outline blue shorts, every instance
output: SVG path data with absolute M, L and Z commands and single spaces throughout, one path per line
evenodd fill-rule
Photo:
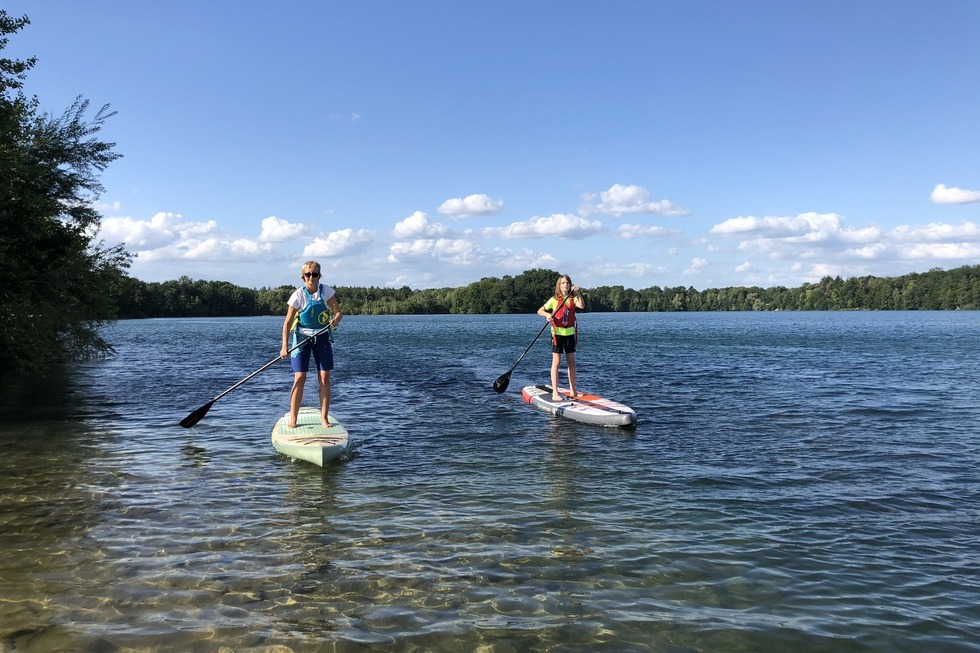
M 309 370 L 311 353 L 315 361 L 318 371 L 329 371 L 334 368 L 334 364 L 331 341 L 328 333 L 323 333 L 302 346 L 292 350 L 290 356 L 291 369 L 294 373 L 298 372 L 307 373 Z M 308 338 L 293 331 L 291 335 L 290 348 Z

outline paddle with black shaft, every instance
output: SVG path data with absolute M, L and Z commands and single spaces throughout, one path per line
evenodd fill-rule
M 179 423 L 183 428 L 189 428 L 195 425 L 205 416 L 216 401 L 259 374 L 284 358 L 282 357 L 277 357 L 229 388 L 217 395 L 209 402 L 192 412 Z M 321 334 L 327 331 L 331 328 L 329 324 L 320 330 L 287 350 L 287 354 L 301 347 Z
M 505 392 L 509 384 L 511 375 L 514 370 L 531 348 L 540 336 L 550 324 L 550 322 L 546 322 L 542 328 L 525 350 L 514 365 L 509 371 L 502 375 L 494 382 L 493 387 L 497 393 L 501 393 Z

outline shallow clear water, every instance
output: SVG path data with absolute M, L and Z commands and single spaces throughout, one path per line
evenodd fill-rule
M 337 335 L 333 412 L 356 437 L 354 454 L 323 469 L 278 456 L 268 434 L 288 405 L 289 365 L 278 364 L 222 398 L 193 430 L 179 428 L 180 419 L 278 355 L 281 318 L 123 321 L 109 332 L 118 355 L 77 368 L 65 379 L 4 387 L 0 436 L 0 651 L 353 651 L 368 650 L 597 651 L 980 651 L 980 312 L 950 313 L 793 313 L 587 314 L 580 316 L 579 386 L 633 406 L 641 420 L 635 430 L 605 429 L 554 418 L 522 404 L 520 388 L 547 381 L 551 354 L 543 337 L 524 358 L 503 395 L 490 386 L 511 367 L 541 326 L 536 316 L 348 317 Z M 306 404 L 316 396 L 311 378 Z

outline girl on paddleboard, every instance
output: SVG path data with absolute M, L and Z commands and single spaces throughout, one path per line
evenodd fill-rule
M 561 354 L 565 353 L 569 384 L 569 397 L 576 397 L 576 378 L 574 354 L 577 342 L 577 334 L 575 324 L 575 309 L 585 309 L 584 299 L 578 286 L 573 285 L 569 275 L 560 275 L 556 282 L 554 295 L 536 312 L 551 324 L 553 352 L 551 371 L 552 399 L 557 402 L 563 399 L 558 389 L 558 372 Z
M 284 358 L 289 354 L 294 378 L 291 391 L 289 428 L 295 428 L 302 401 L 311 353 L 315 361 L 318 371 L 321 420 L 322 426 L 330 426 L 328 419 L 330 400 L 330 371 L 334 366 L 330 330 L 324 331 L 305 344 L 289 352 L 292 347 L 324 329 L 328 325 L 336 329 L 343 316 L 334 288 L 320 283 L 320 264 L 312 260 L 302 264 L 301 275 L 304 285 L 293 292 L 287 302 L 287 310 L 282 331 L 282 346 L 279 357 Z

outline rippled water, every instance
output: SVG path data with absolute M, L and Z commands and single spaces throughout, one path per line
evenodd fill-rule
M 279 364 L 217 401 L 206 418 L 190 431 L 176 425 L 184 416 L 278 355 L 281 318 L 120 322 L 110 333 L 119 353 L 56 380 L 3 386 L 0 443 L 0 651 L 671 651 L 980 651 L 980 312 L 943 313 L 587 314 L 580 317 L 579 386 L 632 405 L 640 420 L 636 430 L 605 429 L 553 418 L 521 403 L 520 387 L 547 381 L 550 351 L 542 339 L 515 370 L 507 394 L 497 395 L 490 384 L 512 366 L 541 325 L 535 316 L 348 317 L 337 336 L 333 411 L 357 439 L 354 455 L 322 469 L 276 455 L 268 433 L 288 404 L 289 366 Z

